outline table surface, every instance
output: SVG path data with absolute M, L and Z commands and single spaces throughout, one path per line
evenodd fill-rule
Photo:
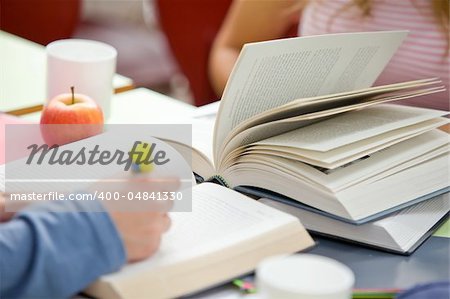
M 0 30 L 0 111 L 7 112 L 12 114 L 19 115 L 42 109 L 42 105 L 46 99 L 46 57 L 45 48 L 46 47 Z M 128 90 L 133 88 L 133 81 L 129 78 L 116 74 L 113 79 L 113 86 L 116 92 Z

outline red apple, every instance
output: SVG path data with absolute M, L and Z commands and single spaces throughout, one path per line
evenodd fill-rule
M 41 118 L 41 129 L 42 135 L 45 141 L 49 146 L 56 145 L 62 145 L 99 134 L 103 131 L 103 114 L 101 108 L 88 96 L 74 93 L 72 87 L 72 94 L 63 94 L 59 95 L 52 99 L 44 109 Z

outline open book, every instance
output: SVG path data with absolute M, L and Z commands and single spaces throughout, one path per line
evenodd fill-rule
M 194 129 L 193 145 L 195 149 L 192 159 L 194 172 L 207 181 L 218 181 L 228 187 L 265 197 L 276 194 L 285 196 L 349 222 L 362 223 L 400 208 L 448 191 L 449 183 L 449 135 L 435 128 L 449 122 L 444 116 L 450 112 L 396 105 L 386 103 L 428 94 L 431 101 L 434 93 L 444 90 L 438 79 L 425 79 L 370 88 L 407 34 L 401 31 L 387 32 L 354 33 L 304 37 L 248 44 L 244 46 L 225 89 L 215 123 L 214 133 Z M 172 143 L 182 152 L 190 153 L 190 149 L 181 144 Z M 214 141 L 211 149 L 211 137 Z
M 447 193 L 404 209 L 382 219 L 364 224 L 360 225 L 353 225 L 303 209 L 294 207 L 283 203 L 263 198 L 258 201 L 282 211 L 298 217 L 308 231 L 330 237 L 358 243 L 371 247 L 402 254 L 409 255 L 417 249 L 442 223 L 446 218 L 450 210 L 450 194 Z
M 172 212 L 170 216 L 172 220 L 172 226 L 169 232 L 163 236 L 162 245 L 156 255 L 143 262 L 127 265 L 119 272 L 103 276 L 87 289 L 86 293 L 97 298 L 172 298 L 194 292 L 206 287 L 225 282 L 235 277 L 252 271 L 263 258 L 272 255 L 293 253 L 313 246 L 314 242 L 297 219 L 292 216 L 259 203 L 243 195 L 216 184 L 206 183 L 193 187 L 193 201 L 192 212 Z

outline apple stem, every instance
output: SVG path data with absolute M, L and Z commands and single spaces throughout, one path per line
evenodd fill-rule
M 71 89 L 72 99 L 72 106 L 75 102 L 74 93 L 74 86 L 71 86 L 70 89 Z

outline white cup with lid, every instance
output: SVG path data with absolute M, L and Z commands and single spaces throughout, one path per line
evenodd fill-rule
M 257 299 L 348 299 L 352 297 L 352 291 L 354 283 L 354 274 L 348 267 L 337 261 L 326 257 L 310 254 L 298 254 L 289 256 L 276 256 L 263 260 L 258 266 L 256 272 L 256 277 L 258 294 Z

